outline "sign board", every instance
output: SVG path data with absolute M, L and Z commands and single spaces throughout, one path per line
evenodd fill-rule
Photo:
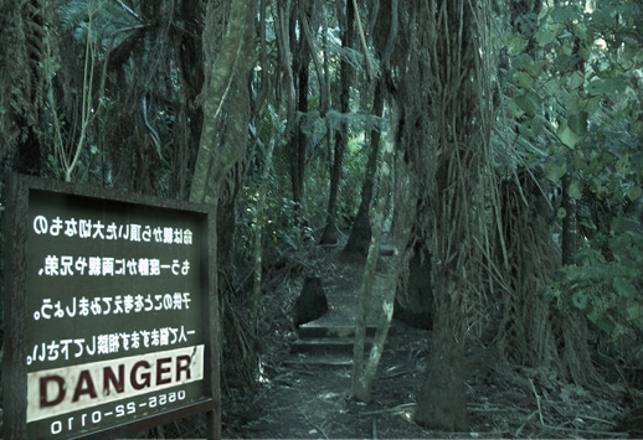
M 211 292 L 213 255 L 209 238 L 215 220 L 209 206 L 122 193 L 15 175 L 9 179 L 6 218 L 5 358 L 4 363 L 5 416 L 4 438 L 38 438 L 67 439 L 107 431 L 121 435 L 165 423 L 192 413 L 207 411 L 213 425 L 209 435 L 218 437 L 216 423 L 219 419 L 218 352 L 216 341 L 216 296 Z

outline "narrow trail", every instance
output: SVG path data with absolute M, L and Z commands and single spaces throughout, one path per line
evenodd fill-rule
M 625 392 L 623 385 L 615 384 L 604 390 L 588 390 L 562 382 L 543 368 L 516 367 L 499 363 L 493 350 L 472 341 L 464 359 L 470 428 L 467 432 L 449 432 L 429 430 L 411 421 L 416 405 L 416 396 L 426 371 L 430 331 L 413 328 L 394 320 L 385 347 L 373 386 L 372 401 L 367 404 L 349 399 L 355 315 L 363 268 L 362 264 L 343 261 L 338 252 L 324 251 L 309 255 L 305 265 L 308 272 L 289 278 L 278 292 L 265 299 L 277 304 L 270 310 L 283 310 L 297 296 L 304 275 L 321 277 L 328 298 L 329 312 L 320 319 L 301 326 L 298 332 L 286 326 L 274 329 L 266 340 L 260 364 L 260 388 L 250 406 L 253 417 L 235 431 L 238 437 L 249 438 L 498 438 L 503 437 L 526 438 L 628 438 L 628 433 L 617 430 L 619 416 L 627 412 L 621 403 Z M 372 330 L 381 306 L 385 275 L 378 272 L 375 280 L 368 325 Z
M 317 320 L 303 325 L 295 332 L 289 334 L 287 347 L 267 359 L 264 366 L 267 378 L 265 392 L 255 403 L 263 410 L 262 415 L 247 426 L 254 438 L 365 438 L 426 437 L 427 432 L 411 422 L 406 414 L 413 404 L 420 363 L 416 357 L 427 345 L 429 332 L 418 330 L 396 323 L 392 327 L 374 387 L 373 401 L 368 404 L 349 400 L 355 323 L 363 265 L 342 262 L 340 257 L 331 255 L 329 259 L 314 266 L 320 271 L 315 274 L 322 278 L 329 305 L 329 312 Z M 378 272 L 375 277 L 367 323 L 367 355 L 370 347 L 368 343 L 380 316 L 386 278 L 386 274 Z

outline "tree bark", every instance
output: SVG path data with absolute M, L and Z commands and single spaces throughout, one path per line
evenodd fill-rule
M 571 265 L 575 264 L 576 246 L 576 218 L 576 202 L 569 194 L 569 187 L 572 183 L 573 167 L 573 160 L 567 160 L 567 172 L 563 177 L 561 181 L 562 189 L 562 195 L 561 206 L 565 211 L 565 216 L 562 220 L 561 248 L 562 252 L 562 265 Z
M 439 312 L 435 317 L 435 326 L 436 330 L 433 334 L 430 346 L 430 354 L 426 368 L 427 372 L 418 397 L 418 407 L 415 419 L 418 423 L 429 426 L 434 429 L 439 429 L 449 431 L 468 431 L 468 426 L 463 361 L 466 332 L 462 325 L 466 320 L 460 301 L 465 293 L 456 291 L 461 287 L 444 279 L 436 279 L 436 286 L 451 288 L 452 295 L 445 294 Z M 443 278 L 450 275 L 443 272 L 437 276 Z
M 373 346 L 365 366 L 363 365 L 365 330 L 364 322 L 360 319 L 355 335 L 355 347 L 353 363 L 353 381 L 351 390 L 353 397 L 364 402 L 370 402 L 373 383 L 381 359 L 393 316 L 397 281 L 402 263 L 408 259 L 406 254 L 409 250 L 406 246 L 411 235 L 411 231 L 416 214 L 414 207 L 417 199 L 417 183 L 400 154 L 395 160 L 395 200 L 399 202 L 400 209 L 393 234 L 393 257 L 386 275 L 385 295 L 382 304 L 382 311 L 373 341 Z M 377 203 L 373 228 L 373 236 L 367 259 L 362 287 L 360 291 L 360 316 L 366 316 L 367 311 L 366 307 L 370 299 L 367 282 L 374 277 L 374 267 L 377 263 L 385 209 L 388 199 L 388 191 L 390 178 L 390 170 L 393 160 L 394 136 L 389 134 L 383 158 L 381 188 Z
M 253 65 L 254 55 L 253 22 L 254 1 L 248 0 L 230 1 L 230 10 L 226 33 L 221 44 L 210 78 L 206 78 L 204 89 L 204 120 L 190 196 L 191 202 L 212 204 L 215 216 L 219 219 L 219 209 L 227 204 L 232 207 L 241 176 L 239 164 L 247 154 L 247 129 L 250 117 L 249 94 L 247 81 Z M 228 315 L 221 314 L 223 322 L 232 312 L 228 306 L 234 302 L 228 297 L 219 294 L 221 290 L 218 275 L 220 253 L 228 250 L 219 246 L 219 237 L 225 234 L 232 235 L 232 230 L 219 230 L 217 225 L 210 233 L 214 254 L 211 269 L 213 273 L 213 284 L 210 295 L 221 295 L 220 304 L 228 304 L 224 309 Z M 227 340 L 231 350 L 243 351 L 244 347 L 239 347 L 235 342 L 246 339 L 235 333 L 241 330 L 220 325 L 218 331 L 220 345 L 223 339 Z M 220 411 L 208 413 L 208 438 L 220 438 L 220 420 L 215 420 L 213 416 L 220 415 Z M 212 30 L 206 27 L 203 34 L 203 48 L 207 58 L 214 53 L 215 40 Z M 209 1 L 208 12 L 213 10 L 215 2 Z M 251 370 L 246 372 L 246 377 L 255 378 Z M 221 118 L 225 106 L 225 121 Z M 225 338 L 220 337 L 225 331 Z M 248 369 L 244 364 L 242 370 Z
M 410 232 L 410 222 L 399 222 L 400 228 L 393 258 L 392 269 L 388 274 L 388 286 L 382 306 L 383 312 L 374 338 L 373 345 L 366 368 L 364 368 L 364 351 L 366 328 L 366 320 L 369 313 L 369 306 L 375 271 L 380 252 L 380 246 L 384 213 L 387 202 L 393 164 L 394 144 L 393 135 L 389 134 L 389 138 L 386 143 L 381 169 L 380 193 L 374 215 L 373 233 L 364 270 L 363 278 L 359 294 L 359 303 L 356 324 L 352 377 L 351 395 L 356 399 L 370 403 L 372 383 L 381 357 L 393 314 L 395 293 L 395 286 L 401 261 L 404 255 L 400 251 L 408 240 Z M 405 195 L 411 192 L 407 174 L 405 184 L 399 189 Z M 401 196 L 404 200 L 409 198 Z
M 362 256 L 366 256 L 371 236 L 371 230 L 370 211 L 375 183 L 375 175 L 380 148 L 380 144 L 381 130 L 372 130 L 370 136 L 370 152 L 368 161 L 366 167 L 362 189 L 360 205 L 349 236 L 347 244 L 343 251 L 347 253 L 355 253 Z M 377 84 L 375 89 L 373 101 L 373 115 L 382 116 L 384 99 L 383 98 L 384 81 L 382 78 Z
M 411 65 L 405 83 L 405 99 L 413 101 L 425 74 L 429 90 L 423 94 L 425 112 L 417 117 L 417 108 L 406 111 L 408 131 L 419 130 L 425 135 L 413 145 L 419 161 L 425 168 L 418 168 L 418 178 L 424 185 L 418 209 L 421 215 L 418 238 L 426 240 L 432 256 L 434 326 L 426 374 L 420 391 L 415 421 L 430 428 L 457 431 L 468 431 L 463 359 L 468 327 L 466 304 L 483 293 L 483 261 L 490 257 L 485 217 L 495 189 L 490 171 L 493 167 L 490 134 L 493 117 L 490 100 L 489 64 L 479 54 L 492 49 L 482 45 L 490 41 L 488 30 L 490 24 L 488 0 L 433 0 L 431 6 L 421 3 L 415 13 L 422 24 L 419 36 L 409 35 L 414 56 L 425 47 L 431 47 L 430 60 L 421 60 Z M 428 119 L 434 121 L 433 130 Z
M 292 54 L 291 34 L 295 33 L 290 31 L 294 27 L 291 12 L 291 1 L 276 1 L 277 12 L 275 22 L 275 30 L 278 49 L 280 66 L 283 73 L 283 79 L 282 88 L 284 89 L 286 113 L 286 122 L 285 137 L 287 148 L 292 149 L 297 137 L 296 113 L 297 107 L 297 98 L 293 68 L 294 61 Z M 297 198 L 295 187 L 296 179 L 291 165 L 291 183 L 293 191 L 293 199 Z
M 237 70 L 241 60 L 253 52 L 245 39 L 247 27 L 252 25 L 252 21 L 248 22 L 248 17 L 255 3 L 249 0 L 236 1 L 231 2 L 228 32 L 222 44 L 220 52 L 214 66 L 211 77 L 206 79 L 204 109 L 204 119 L 190 195 L 190 201 L 203 204 L 208 184 L 218 189 L 226 175 L 236 162 L 244 156 L 246 151 L 245 145 L 223 144 L 216 152 L 217 162 L 212 166 L 216 146 L 215 142 L 220 121 L 221 111 L 230 91 L 235 74 L 247 74 Z M 230 123 L 243 125 L 244 121 L 236 121 L 229 116 Z M 204 35 L 204 40 L 209 42 L 208 35 Z
M 305 179 L 306 151 L 308 141 L 308 137 L 302 129 L 303 116 L 299 118 L 296 142 L 292 143 L 291 167 L 291 171 L 293 195 L 293 200 L 296 204 L 295 206 L 300 207 L 303 202 Z M 299 55 L 296 60 L 298 72 L 298 110 L 300 115 L 305 115 L 308 111 L 308 101 L 309 79 L 310 75 L 309 68 L 310 60 L 309 49 L 306 43 L 304 36 L 300 36 L 299 41 Z
M 338 240 L 338 234 L 336 222 L 337 214 L 337 203 L 338 193 L 342 175 L 345 150 L 348 140 L 348 128 L 346 122 L 342 122 L 335 139 L 333 167 L 331 171 L 329 200 L 327 214 L 327 222 L 319 244 L 335 244 Z M 347 60 L 343 59 L 340 63 L 340 111 L 343 115 L 349 112 L 349 102 L 352 68 Z M 355 16 L 355 12 L 351 1 L 346 1 L 346 17 L 345 30 L 342 35 L 342 47 L 350 48 L 354 39 L 354 31 L 353 24 Z

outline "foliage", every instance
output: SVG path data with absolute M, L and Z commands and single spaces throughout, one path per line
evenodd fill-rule
M 577 309 L 583 312 L 589 320 L 614 340 L 626 332 L 628 328 L 643 332 L 643 298 L 641 294 L 643 290 L 643 233 L 640 218 L 624 217 L 613 217 L 610 226 L 609 236 L 587 241 L 577 255 L 577 264 L 564 267 L 559 281 L 549 288 L 547 294 L 563 310 Z M 604 249 L 596 249 L 596 243 L 605 244 Z
M 246 185 L 239 197 L 240 202 L 244 209 L 236 226 L 239 243 L 238 249 L 243 249 L 249 251 L 252 247 L 252 242 L 254 234 L 254 227 L 257 223 L 261 223 L 263 230 L 263 248 L 268 249 L 280 256 L 299 250 L 304 241 L 314 241 L 313 230 L 308 224 L 305 216 L 300 223 L 295 220 L 302 217 L 297 215 L 298 206 L 290 197 L 278 196 L 274 188 L 267 190 L 265 205 L 260 219 L 257 215 L 257 204 L 259 200 L 259 193 Z
M 506 47 L 512 61 L 508 73 L 514 93 L 508 103 L 508 109 L 519 122 L 517 128 L 524 158 L 543 161 L 545 176 L 557 185 L 565 174 L 571 173 L 572 181 L 564 190 L 578 205 L 578 227 L 580 244 L 575 265 L 563 268 L 558 282 L 550 287 L 549 296 L 563 309 L 575 308 L 582 311 L 593 323 L 613 337 L 623 334 L 625 326 L 643 327 L 643 273 L 642 269 L 643 243 L 640 209 L 643 180 L 643 112 L 640 108 L 643 61 L 643 32 L 634 25 L 643 21 L 643 8 L 639 2 L 628 0 L 597 0 L 593 2 L 571 1 L 548 3 L 530 23 L 508 37 Z M 568 214 L 561 209 L 559 219 Z

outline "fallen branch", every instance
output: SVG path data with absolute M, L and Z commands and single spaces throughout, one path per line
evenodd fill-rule
M 550 430 L 562 432 L 566 432 L 578 434 L 580 433 L 585 434 L 596 434 L 595 438 L 605 436 L 622 438 L 624 434 L 627 435 L 627 432 L 607 431 L 596 430 L 575 428 L 567 428 L 556 426 L 544 425 L 545 428 Z M 585 435 L 586 438 L 591 436 Z
M 305 418 L 308 423 L 313 427 L 323 434 L 324 438 L 328 439 L 329 438 L 328 436 L 322 428 L 310 420 L 310 419 L 299 406 L 297 408 Z
M 413 409 L 418 405 L 415 403 L 407 403 L 409 404 L 404 404 L 397 406 L 393 408 L 388 408 L 380 410 L 368 411 L 360 413 L 360 415 L 365 416 L 371 415 L 390 414 L 399 414 L 407 412 L 409 409 Z
M 531 385 L 532 389 L 533 392 L 536 397 L 537 404 L 538 408 L 538 412 L 541 424 L 544 426 L 544 422 L 543 418 L 541 405 L 540 401 L 541 399 L 536 390 L 532 379 L 530 377 L 529 381 Z
M 519 438 L 521 432 L 529 421 L 539 411 L 535 411 L 531 413 L 524 422 L 523 422 L 514 435 L 515 438 Z

